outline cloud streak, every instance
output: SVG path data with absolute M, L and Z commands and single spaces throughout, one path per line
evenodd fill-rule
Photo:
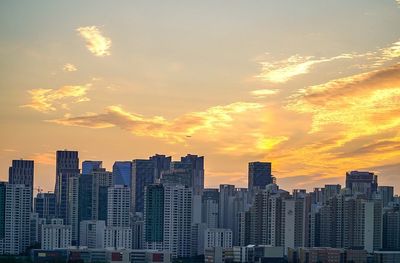
M 31 102 L 27 104 L 20 106 L 31 108 L 37 111 L 45 113 L 56 111 L 58 107 L 68 108 L 68 103 L 76 103 L 83 102 L 91 100 L 86 96 L 90 86 L 90 84 L 85 85 L 78 85 L 64 86 L 60 88 L 56 89 L 44 89 L 42 88 L 29 90 L 28 92 L 31 97 Z
M 349 59 L 354 56 L 351 54 L 344 54 L 329 58 L 316 58 L 312 56 L 308 56 L 306 57 L 298 55 L 294 55 L 286 59 L 278 61 L 273 62 L 269 62 L 265 61 L 260 63 L 261 67 L 261 71 L 256 77 L 264 81 L 275 83 L 283 83 L 288 81 L 297 76 L 309 73 L 312 67 L 318 64 L 329 62 L 340 59 Z
M 140 114 L 128 112 L 119 106 L 111 106 L 107 108 L 105 113 L 97 114 L 89 114 L 85 116 L 71 117 L 68 116 L 60 119 L 50 120 L 48 122 L 69 126 L 75 126 L 102 129 L 103 128 L 118 127 L 131 133 L 138 136 L 146 136 L 164 139 L 172 143 L 185 141 L 186 138 L 195 134 L 200 131 L 210 134 L 216 133 L 219 129 L 229 127 L 234 120 L 235 116 L 251 111 L 255 111 L 260 109 L 264 106 L 258 103 L 240 102 L 230 104 L 221 106 L 216 106 L 209 108 L 205 111 L 188 113 L 174 119 L 168 120 L 161 116 L 146 117 Z
M 90 52 L 99 57 L 108 56 L 111 54 L 109 50 L 111 46 L 112 42 L 110 38 L 103 36 L 101 31 L 100 30 L 100 29 L 95 26 L 87 26 L 85 27 L 81 27 L 77 28 L 77 32 L 78 31 L 80 36 L 86 41 L 86 46 Z

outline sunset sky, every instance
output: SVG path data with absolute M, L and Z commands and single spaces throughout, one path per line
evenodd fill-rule
M 35 159 L 35 185 L 53 191 L 55 176 L 55 151 L 60 149 L 79 150 L 80 160 L 101 160 L 110 171 L 114 161 L 147 158 L 156 153 L 170 155 L 176 159 L 189 153 L 205 156 L 206 186 L 215 187 L 224 182 L 247 187 L 247 163 L 251 161 L 271 161 L 278 184 L 284 189 L 303 188 L 310 189 L 329 183 L 344 183 L 345 172 L 351 170 L 368 170 L 379 174 L 379 185 L 394 185 L 398 194 L 400 190 L 400 1 L 384 0 L 220 1 L 24 1 L 7 0 L 0 2 L 0 180 L 7 180 L 11 159 Z

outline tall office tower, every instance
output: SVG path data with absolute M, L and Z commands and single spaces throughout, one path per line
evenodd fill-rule
M 263 189 L 269 184 L 273 183 L 273 180 L 271 172 L 272 172 L 271 167 L 271 163 L 267 162 L 250 162 L 248 168 L 248 188 L 250 192 L 253 192 L 255 188 Z
M 7 183 L 5 182 L 0 182 L 0 243 L 5 236 L 5 216 L 6 210 L 5 212 L 6 206 L 6 191 Z M 0 249 L 1 251 L 1 247 Z
M 189 154 L 184 157 L 181 157 L 181 162 L 190 164 L 192 173 L 192 183 L 193 191 L 194 195 L 201 194 L 204 188 L 204 156 L 201 156 Z
M 208 228 L 218 228 L 219 208 L 219 190 L 217 189 L 204 189 L 202 197 L 202 222 L 205 223 Z
M 233 230 L 234 228 L 234 206 L 235 190 L 235 186 L 233 185 L 222 184 L 221 186 L 220 184 L 219 199 L 219 222 L 218 227 L 221 228 L 229 229 Z
M 156 180 L 160 179 L 162 172 L 168 171 L 170 167 L 170 165 L 172 158 L 169 156 L 161 155 L 157 154 L 155 155 L 150 157 L 149 159 L 153 161 L 155 164 L 155 180 Z
M 165 185 L 151 185 L 146 188 L 145 200 L 144 223 L 144 236 L 145 248 L 150 249 L 162 249 L 170 251 L 173 257 L 191 257 L 191 230 L 192 208 L 192 189 L 183 186 Z
M 114 227 L 130 227 L 130 218 L 129 214 L 130 210 L 130 190 L 128 186 L 122 185 L 116 185 L 108 188 L 108 203 L 107 210 L 108 208 L 107 219 L 107 226 Z
M 63 220 L 61 219 L 52 219 L 50 224 L 43 225 L 42 232 L 42 238 L 41 247 L 42 249 L 51 250 L 63 248 L 67 248 L 71 246 L 71 241 L 72 231 L 70 225 L 64 225 Z
M 377 175 L 373 173 L 369 172 L 351 171 L 346 173 L 346 188 L 351 189 L 352 194 L 353 193 L 360 193 L 365 194 L 369 197 L 374 193 L 377 191 L 378 183 Z
M 88 220 L 107 220 L 107 205 L 108 187 L 111 187 L 113 183 L 113 174 L 103 168 L 94 170 L 91 174 L 82 174 L 79 179 L 79 221 Z
M 33 194 L 34 174 L 34 161 L 32 160 L 12 160 L 12 165 L 9 169 L 9 183 L 12 184 L 23 184 L 26 186 L 30 187 Z
M 67 202 L 68 206 L 67 215 L 67 219 L 66 224 L 71 226 L 71 240 L 73 245 L 77 245 L 78 244 L 79 232 L 79 176 L 71 176 L 70 178 L 69 176 L 68 187 L 68 191 Z
M 83 246 L 87 247 L 91 249 L 95 249 L 104 248 L 104 244 L 105 228 L 106 228 L 105 221 L 101 220 L 85 220 L 80 222 L 80 223 L 79 246 Z
M 389 204 L 389 203 L 393 202 L 394 198 L 394 187 L 390 186 L 379 186 L 378 189 L 378 193 L 381 198 L 383 203 L 383 207 L 387 207 Z
M 164 233 L 164 186 L 160 184 L 153 184 L 146 187 L 145 195 L 144 218 L 144 241 L 147 247 L 155 249 L 163 249 Z
M 44 218 L 47 220 L 49 220 L 53 218 L 56 218 L 56 198 L 54 193 L 38 193 L 36 197 L 34 199 L 34 212 L 38 214 L 39 218 Z
M 102 161 L 97 161 L 87 160 L 82 162 L 82 174 L 92 174 L 94 170 L 97 170 L 102 168 Z
M 192 187 L 192 171 L 188 169 L 175 168 L 170 170 L 162 172 L 161 179 L 160 177 L 160 182 L 163 184 L 169 184 L 182 185 L 188 187 Z M 171 162 L 174 163 L 176 162 Z
M 132 166 L 132 162 L 130 161 L 116 161 L 113 166 L 113 180 L 114 180 L 113 184 L 116 185 L 126 185 L 130 187 L 131 186 Z
M 383 243 L 383 250 L 388 251 L 400 251 L 400 211 L 399 207 L 395 207 L 388 210 L 383 214 L 383 237 L 382 235 Z
M 32 187 L 21 184 L 6 184 L 5 219 L 4 247 L 3 250 L 4 254 L 14 254 L 12 255 L 23 253 L 27 249 L 30 244 L 30 221 L 32 193 L 31 188 Z
M 134 160 L 133 159 L 132 168 L 131 194 L 131 210 L 133 213 L 138 212 L 143 213 L 144 207 L 144 191 L 146 186 L 155 183 L 155 163 L 151 160 L 143 160 L 138 159 Z
M 79 167 L 78 151 L 69 151 L 65 150 L 63 151 L 56 151 L 56 178 L 55 193 L 56 197 L 57 217 L 62 219 L 67 223 L 68 206 L 68 202 L 69 184 L 69 178 L 79 176 L 80 172 Z

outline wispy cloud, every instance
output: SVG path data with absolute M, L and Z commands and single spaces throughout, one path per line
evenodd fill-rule
M 95 26 L 87 26 L 85 27 L 80 27 L 76 30 L 79 32 L 80 36 L 84 38 L 86 42 L 86 45 L 90 52 L 94 54 L 96 56 L 101 56 L 99 57 L 111 55 L 109 50 L 112 42 L 110 38 L 103 36 L 101 31 L 100 30 L 100 29 Z
M 259 90 L 254 90 L 250 92 L 251 94 L 252 95 L 257 98 L 264 98 L 271 95 L 277 94 L 280 91 L 276 89 L 257 89 Z
M 73 72 L 78 70 L 77 69 L 76 66 L 70 63 L 68 63 L 63 66 L 63 71 L 69 72 Z
M 346 126 L 347 137 L 354 137 L 372 134 L 395 127 L 400 125 L 400 118 L 398 118 L 400 111 L 400 70 L 400 64 L 394 66 L 344 78 L 330 81 L 324 84 L 313 86 L 299 91 L 299 94 L 293 96 L 288 108 L 301 113 L 312 113 L 312 127 L 311 132 L 317 132 L 332 124 Z
M 264 81 L 275 83 L 283 83 L 288 81 L 296 76 L 305 74 L 309 73 L 312 67 L 318 64 L 329 62 L 340 59 L 348 59 L 354 56 L 351 54 L 344 54 L 329 58 L 316 58 L 312 56 L 306 56 L 294 55 L 286 59 L 278 61 L 271 62 L 265 61 L 260 63 L 261 67 L 261 71 L 256 77 Z
M 56 89 L 45 89 L 41 88 L 37 89 L 33 89 L 28 91 L 31 96 L 31 102 L 27 104 L 20 106 L 23 107 L 28 107 L 41 112 L 45 113 L 57 110 L 57 106 L 67 108 L 68 106 L 67 102 L 75 103 L 89 101 L 90 99 L 86 96 L 90 86 L 90 84 L 84 85 L 66 86 Z
M 174 119 L 168 120 L 161 116 L 146 117 L 140 114 L 128 112 L 119 106 L 112 106 L 108 107 L 105 113 L 97 114 L 89 114 L 85 116 L 72 117 L 68 116 L 60 119 L 48 120 L 51 122 L 63 125 L 72 126 L 76 126 L 94 128 L 101 128 L 118 127 L 139 136 L 147 136 L 165 139 L 172 143 L 184 141 L 187 137 L 195 134 L 200 130 L 210 134 L 214 133 L 219 129 L 229 127 L 234 120 L 234 115 L 239 115 L 245 112 L 259 109 L 264 106 L 257 103 L 239 102 L 221 106 L 216 106 L 209 108 L 205 111 L 188 113 Z

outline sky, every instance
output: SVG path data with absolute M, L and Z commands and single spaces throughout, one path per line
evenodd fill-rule
M 105 168 L 110 170 L 114 161 L 146 158 L 157 153 L 169 155 L 176 159 L 189 153 L 205 156 L 205 183 L 207 187 L 216 187 L 223 183 L 234 184 L 239 187 L 247 186 L 248 161 L 272 161 L 273 174 L 281 188 L 289 190 L 296 188 L 312 190 L 325 184 L 343 184 L 346 171 L 354 170 L 371 171 L 378 174 L 379 185 L 394 185 L 398 194 L 400 185 L 400 0 L 367 0 L 239 1 L 235 0 L 171 1 L 20 1 L 5 0 L 0 2 L 0 180 L 7 180 L 11 159 L 35 159 L 35 186 L 52 192 L 55 180 L 55 150 L 79 150 L 80 160 L 102 160 Z

